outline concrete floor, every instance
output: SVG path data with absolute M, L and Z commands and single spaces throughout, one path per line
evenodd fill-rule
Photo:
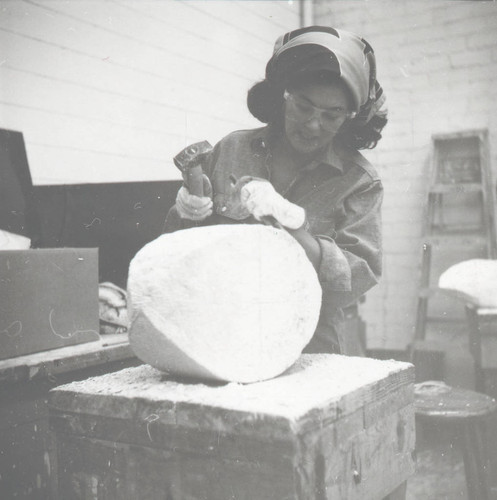
M 457 436 L 450 429 L 442 430 L 438 428 L 427 428 L 418 422 L 416 427 L 417 439 L 416 459 L 417 469 L 415 474 L 408 480 L 407 500 L 480 500 L 469 498 L 467 492 L 464 466 L 461 445 Z M 488 421 L 487 438 L 487 443 L 489 450 L 490 485 L 492 489 L 492 495 L 491 500 L 497 500 L 497 469 L 496 446 L 497 438 L 497 417 L 493 417 Z
M 463 463 L 456 454 L 449 453 L 445 450 L 424 450 L 418 454 L 418 471 L 414 477 L 408 482 L 408 486 L 406 500 L 468 500 L 465 481 Z
M 467 494 L 462 453 L 458 442 L 454 443 L 452 438 L 448 435 L 442 435 L 431 432 L 427 437 L 417 425 L 417 442 L 416 459 L 417 469 L 415 475 L 408 481 L 407 496 L 405 500 L 478 500 L 476 499 L 469 499 Z

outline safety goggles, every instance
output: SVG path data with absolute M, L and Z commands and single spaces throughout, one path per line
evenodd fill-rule
M 297 118 L 303 121 L 308 121 L 317 115 L 322 128 L 330 131 L 336 129 L 336 123 L 339 119 L 356 117 L 356 113 L 341 107 L 320 108 L 312 104 L 304 98 L 295 94 L 289 92 L 285 90 L 283 98 L 288 102 L 291 102 Z

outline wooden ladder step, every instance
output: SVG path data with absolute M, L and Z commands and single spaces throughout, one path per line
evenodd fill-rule
M 449 232 L 443 233 L 425 235 L 423 239 L 426 243 L 434 245 L 445 245 L 472 246 L 470 247 L 484 245 L 488 242 L 488 238 L 485 235 L 473 232 L 463 233 L 456 233 Z
M 461 324 L 461 318 L 456 318 L 448 316 L 427 316 L 426 318 L 426 322 L 432 324 Z
M 429 193 L 439 194 L 462 193 L 478 192 L 482 192 L 483 188 L 482 183 L 455 183 L 451 184 L 441 183 L 435 183 L 429 188 Z

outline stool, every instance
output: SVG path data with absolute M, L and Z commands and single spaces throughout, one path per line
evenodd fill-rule
M 453 424 L 462 436 L 463 455 L 468 495 L 469 499 L 491 500 L 491 496 L 489 484 L 488 457 L 485 444 L 485 418 L 497 409 L 497 402 L 489 396 L 470 390 L 453 388 L 441 381 L 427 381 L 415 385 L 415 416 L 426 421 Z

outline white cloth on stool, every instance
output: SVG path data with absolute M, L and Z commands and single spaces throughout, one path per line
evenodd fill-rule
M 439 279 L 439 288 L 460 299 L 482 308 L 497 308 L 497 260 L 485 259 L 474 259 L 465 261 L 452 266 L 443 273 Z

